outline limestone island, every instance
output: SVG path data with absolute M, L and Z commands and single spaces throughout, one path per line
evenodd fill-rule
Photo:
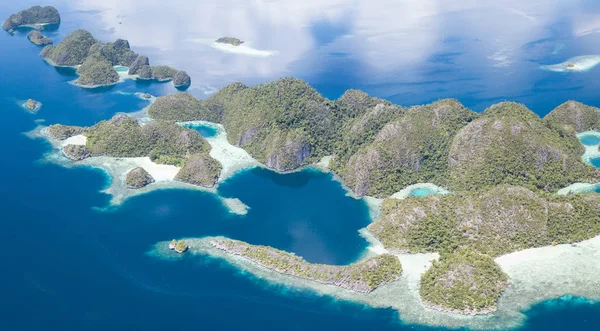
M 39 6 L 34 6 L 26 10 L 23 10 L 9 16 L 4 22 L 2 26 L 4 30 L 8 31 L 9 33 L 13 33 L 16 28 L 23 27 L 31 27 L 39 30 L 43 29 L 43 26 L 49 24 L 59 24 L 61 20 L 58 10 L 51 6 L 47 6 L 43 7 Z
M 94 38 L 92 34 L 85 30 L 79 29 L 69 34 L 57 46 L 49 45 L 42 49 L 40 55 L 50 64 L 55 66 L 76 67 L 79 77 L 74 84 L 84 87 L 96 87 L 113 85 L 126 78 L 163 81 L 172 81 L 175 86 L 181 89 L 191 85 L 191 80 L 186 72 L 177 70 L 167 66 L 149 66 L 149 60 L 146 56 L 140 55 L 131 50 L 129 42 L 123 39 L 118 39 L 114 42 L 103 43 Z M 121 74 L 115 69 L 123 66 L 126 70 Z
M 36 30 L 32 30 L 27 36 L 27 37 L 30 41 L 36 45 L 41 46 L 49 45 L 53 43 L 52 39 L 48 38 L 38 31 Z
M 244 43 L 245 42 L 237 38 L 231 37 L 220 37 L 222 38 L 219 38 L 214 42 L 219 43 L 226 44 L 234 46 L 238 46 Z
M 174 250 L 178 253 L 182 254 L 183 253 L 186 251 L 187 251 L 188 247 L 187 243 L 183 240 L 176 241 L 178 240 L 173 239 L 171 243 L 169 245 L 169 249 Z
M 576 249 L 571 244 L 585 242 L 586 252 L 593 250 L 600 231 L 600 195 L 596 193 L 559 195 L 559 190 L 577 183 L 600 183 L 600 171 L 582 159 L 585 149 L 576 134 L 600 128 L 600 109 L 569 100 L 542 118 L 519 103 L 505 102 L 493 105 L 481 113 L 475 113 L 451 98 L 430 104 L 405 108 L 356 90 L 349 90 L 336 100 L 328 100 L 303 81 L 292 78 L 285 79 L 250 87 L 234 82 L 203 101 L 184 92 L 158 98 L 148 109 L 148 115 L 157 121 L 208 121 L 222 124 L 226 131 L 228 142 L 243 149 L 264 165 L 277 171 L 293 171 L 333 155 L 327 165 L 357 197 L 368 196 L 383 199 L 379 216 L 368 228 L 368 233 L 382 247 L 377 251 L 396 255 L 402 264 L 427 255 L 428 260 L 407 277 L 416 282 L 418 308 L 441 319 L 451 319 L 456 327 L 464 325 L 452 315 L 501 315 L 512 321 L 519 319 L 519 313 L 502 305 L 502 300 L 516 300 L 512 295 L 513 277 L 522 285 L 525 270 L 536 267 L 523 263 L 513 268 L 511 257 L 532 249 Z M 300 258 L 269 248 L 227 240 L 199 239 L 197 252 L 220 256 L 258 274 L 265 268 L 277 273 L 335 284 L 339 270 L 335 267 L 313 266 Z M 556 290 L 514 287 L 531 293 L 531 298 L 546 298 L 584 292 L 588 296 L 600 298 L 600 287 L 577 290 L 578 282 L 570 283 L 568 278 L 557 281 Z M 430 183 L 437 195 L 413 196 L 403 191 L 410 187 L 419 187 L 420 183 Z M 387 287 L 397 289 L 402 285 L 389 278 L 389 283 L 376 288 L 359 286 L 375 293 Z M 591 267 L 574 258 L 573 271 Z M 407 307 L 399 302 L 391 302 L 403 313 Z M 571 277 L 589 277 L 590 273 L 585 270 Z M 548 269 L 561 260 L 546 260 Z M 308 270 L 324 271 L 310 276 Z M 360 297 L 358 301 L 373 302 Z
M 36 113 L 41 109 L 42 105 L 43 104 L 33 99 L 29 99 L 23 104 L 23 108 L 24 108 L 27 110 L 32 113 Z
M 140 167 L 136 167 L 128 172 L 126 175 L 126 184 L 127 188 L 132 189 L 138 189 L 146 186 L 156 181 L 154 179 L 144 168 Z
M 83 137 L 83 144 L 66 144 L 61 148 L 64 156 L 74 161 L 79 161 L 92 157 L 104 156 L 126 158 L 147 157 L 156 164 L 163 165 L 170 165 L 180 169 L 174 179 L 183 182 L 204 187 L 213 187 L 218 179 L 221 169 L 221 165 L 209 155 L 211 148 L 207 141 L 195 130 L 184 128 L 172 121 L 158 120 L 152 121 L 142 126 L 135 119 L 123 114 L 119 114 L 110 119 L 86 128 L 56 124 L 46 128 L 45 133 L 53 139 L 68 141 L 71 137 L 79 136 Z M 141 188 L 155 181 L 146 170 L 137 168 L 128 172 L 126 176 L 126 185 L 130 188 Z

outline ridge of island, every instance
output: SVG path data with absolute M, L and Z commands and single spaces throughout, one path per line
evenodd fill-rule
M 187 73 L 167 66 L 151 66 L 148 57 L 136 53 L 132 50 L 128 41 L 123 39 L 118 39 L 114 42 L 105 43 L 97 40 L 92 34 L 85 30 L 79 29 L 70 33 L 57 45 L 49 45 L 42 49 L 39 55 L 50 64 L 54 66 L 76 67 L 79 77 L 74 84 L 84 87 L 90 87 L 109 86 L 118 83 L 122 78 L 116 68 L 126 67 L 126 78 L 131 78 L 143 80 L 172 81 L 173 85 L 179 89 L 186 89 L 191 83 L 191 79 Z
M 438 254 L 439 258 L 418 278 L 420 304 L 448 313 L 469 315 L 488 314 L 499 309 L 498 304 L 512 280 L 497 263 L 499 257 L 529 249 L 582 242 L 600 235 L 600 195 L 596 193 L 564 195 L 555 194 L 561 189 L 576 183 L 596 183 L 600 181 L 600 171 L 581 159 L 585 150 L 576 133 L 600 128 L 600 109 L 569 101 L 541 118 L 521 104 L 504 102 L 492 106 L 481 113 L 475 113 L 451 98 L 429 104 L 405 108 L 356 90 L 349 90 L 336 100 L 328 100 L 302 80 L 285 77 L 277 81 L 249 87 L 241 83 L 230 84 L 203 101 L 184 92 L 160 97 L 146 110 L 154 121 L 141 128 L 126 118 L 118 117 L 87 129 L 48 128 L 48 133 L 58 132 L 57 138 L 81 129 L 88 138 L 85 148 L 91 154 L 124 155 L 148 155 L 161 162 L 189 163 L 195 158 L 176 153 L 152 152 L 155 147 L 144 140 L 147 125 L 173 127 L 169 130 L 181 134 L 174 122 L 203 121 L 219 123 L 225 128 L 229 143 L 243 149 L 261 163 L 277 171 L 292 171 L 330 156 L 328 168 L 342 179 L 356 197 L 369 196 L 383 199 L 380 217 L 368 226 L 368 231 L 387 253 L 380 254 L 379 259 L 356 263 L 376 268 L 315 266 L 293 255 L 265 246 L 256 246 L 228 239 L 209 240 L 211 246 L 202 251 L 212 255 L 217 248 L 220 257 L 236 256 L 278 273 L 329 284 L 367 294 L 393 285 L 401 272 L 407 254 Z M 426 182 L 449 189 L 448 194 L 396 199 L 390 196 L 408 186 Z M 378 277 L 380 265 L 395 265 L 389 255 L 400 262 L 384 277 Z M 109 151 L 115 138 L 125 150 Z M 199 170 L 190 166 L 185 177 L 194 176 Z M 212 169 L 208 161 L 200 169 Z M 192 252 L 197 248 L 188 239 Z M 206 151 L 194 154 L 207 157 Z M 114 131 L 113 126 L 128 128 Z M 382 280 L 370 283 L 364 279 Z
M 12 34 L 16 28 L 23 27 L 31 27 L 37 30 L 43 29 L 44 25 L 51 24 L 60 24 L 60 15 L 58 11 L 55 7 L 49 6 L 41 7 L 43 6 L 34 6 L 29 9 L 23 10 L 9 16 L 3 23 L 2 28 Z

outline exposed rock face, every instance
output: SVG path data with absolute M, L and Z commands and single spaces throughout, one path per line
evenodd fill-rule
M 129 75 L 135 75 L 139 74 L 142 68 L 142 67 L 147 66 L 149 69 L 149 61 L 148 57 L 141 55 L 139 55 L 134 61 L 129 68 Z
M 67 36 L 56 46 L 48 45 L 41 51 L 40 55 L 44 58 L 51 61 L 54 64 L 60 66 L 73 66 L 80 65 L 85 61 L 89 54 L 90 47 L 98 41 L 87 31 L 80 29 L 71 33 Z
M 40 31 L 32 30 L 27 36 L 30 41 L 35 44 L 40 46 L 45 45 L 49 45 L 53 43 L 52 39 L 48 38 L 39 32 Z
M 237 38 L 229 37 L 222 37 L 218 39 L 214 42 L 220 43 L 227 44 L 235 46 L 238 46 L 245 42 Z
M 450 189 L 475 189 L 501 184 L 520 185 L 535 189 L 551 191 L 565 187 L 574 182 L 594 181 L 598 171 L 581 160 L 583 147 L 574 135 L 563 135 L 549 127 L 538 116 L 522 105 L 514 103 L 501 103 L 491 107 L 484 112 L 481 117 L 463 128 L 453 139 L 449 157 L 450 176 L 448 185 Z
M 544 118 L 544 121 L 553 127 L 568 132 L 580 132 L 592 130 L 600 130 L 600 110 L 599 108 L 587 106 L 578 102 L 572 101 L 568 101 L 555 109 Z
M 105 43 L 99 42 L 91 46 L 89 53 L 89 56 L 94 56 L 103 58 L 111 64 L 111 66 L 131 66 L 138 57 L 138 55 L 130 49 L 129 41 L 122 39 L 118 39 L 113 43 Z
M 430 105 L 409 108 L 397 120 L 388 122 L 375 136 L 371 143 L 367 144 L 349 157 L 347 164 L 337 168 L 348 185 L 359 197 L 366 194 L 385 197 L 409 185 L 421 182 L 430 182 L 443 183 L 448 174 L 448 156 L 452 137 L 463 127 L 475 117 L 475 113 L 465 108 L 455 100 L 442 100 Z M 374 124 L 375 128 L 381 125 L 374 120 L 378 116 L 386 115 L 391 119 L 396 112 L 392 109 L 386 110 L 386 106 L 382 105 L 374 108 L 375 114 L 368 113 L 364 115 L 368 117 L 354 123 L 346 135 L 351 139 L 356 136 L 364 136 L 359 133 L 365 130 L 364 126 Z
M 92 156 L 87 150 L 86 146 L 80 145 L 68 145 L 62 148 L 62 150 L 64 155 L 68 158 L 74 161 L 79 161 Z
M 23 10 L 9 16 L 3 24 L 3 29 L 8 31 L 24 25 L 49 24 L 56 24 L 60 23 L 60 17 L 59 13 L 57 9 L 51 6 L 47 6 L 43 7 L 39 6 L 34 6 L 26 10 Z
M 38 102 L 32 99 L 28 99 L 25 104 L 25 107 L 31 112 L 38 112 L 41 107 L 41 103 Z
M 207 154 L 198 154 L 190 157 L 185 163 L 182 169 L 178 173 L 175 178 L 177 180 L 195 185 L 206 187 L 213 187 L 217 182 L 221 169 L 221 164 Z
M 93 55 L 86 58 L 85 62 L 79 67 L 77 71 L 80 76 L 76 81 L 77 84 L 90 87 L 116 84 L 119 80 L 119 76 L 109 61 L 108 61 L 103 57 L 97 55 Z
M 46 129 L 46 133 L 52 137 L 59 140 L 64 140 L 73 136 L 81 134 L 85 131 L 85 128 L 77 126 L 70 126 L 58 124 L 55 124 L 50 126 Z
M 138 189 L 147 186 L 155 181 L 151 175 L 144 169 L 140 167 L 137 167 L 128 172 L 126 176 L 126 184 L 127 188 L 134 189 Z
M 435 262 L 431 268 L 424 274 L 421 280 L 420 293 L 425 304 L 429 307 L 447 312 L 472 315 L 489 313 L 497 310 L 497 303 L 501 295 L 509 284 L 507 276 L 489 255 L 484 255 L 479 253 L 462 250 Z
M 279 137 L 274 140 L 272 151 L 267 160 L 266 165 L 271 168 L 280 171 L 287 171 L 295 169 L 302 165 L 304 161 L 311 155 L 311 146 L 305 142 L 304 135 L 300 132 L 290 132 L 288 135 Z
M 402 272 L 402 267 L 398 258 L 392 255 L 386 254 L 369 259 L 363 262 L 345 266 L 339 266 L 309 263 L 300 257 L 271 247 L 251 245 L 240 241 L 225 239 L 214 239 L 210 243 L 215 247 L 231 254 L 244 257 L 264 267 L 280 273 L 294 276 L 340 287 L 357 292 L 368 293 L 379 287 L 399 278 Z
M 173 81 L 173 85 L 178 88 L 181 88 L 186 87 L 191 85 L 191 79 L 189 75 L 184 71 L 180 71 L 174 76 Z

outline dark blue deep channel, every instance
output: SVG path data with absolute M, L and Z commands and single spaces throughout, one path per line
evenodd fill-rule
M 246 216 L 231 215 L 212 194 L 182 190 L 164 190 L 132 198 L 116 209 L 101 211 L 93 207 L 105 207 L 111 198 L 100 192 L 110 181 L 102 171 L 82 168 L 68 169 L 38 161 L 51 149 L 47 143 L 26 137 L 23 133 L 36 128 L 36 122 L 90 125 L 120 112 L 135 112 L 148 105 L 133 92 L 161 95 L 174 92 L 170 84 L 141 84 L 129 81 L 110 88 L 86 90 L 67 83 L 75 78 L 71 69 L 58 70 L 44 63 L 38 55 L 40 49 L 27 41 L 23 31 L 12 37 L 3 31 L 0 35 L 0 111 L 2 115 L 0 122 L 0 182 L 1 194 L 0 240 L 3 248 L 0 277 L 0 330 L 245 330 L 445 330 L 404 324 L 393 310 L 372 308 L 266 283 L 221 261 L 188 255 L 179 261 L 165 261 L 146 255 L 156 242 L 174 238 L 223 235 L 257 244 L 263 244 L 294 252 L 310 261 L 337 264 L 350 263 L 363 253 L 367 245 L 357 232 L 369 223 L 367 205 L 347 196 L 341 185 L 326 174 L 311 170 L 283 175 L 260 169 L 243 171 L 222 184 L 219 190 L 223 196 L 239 198 L 251 208 Z M 523 331 L 563 330 L 598 330 L 600 323 L 600 305 L 558 300 L 533 306 Z M 18 106 L 19 100 L 38 99 L 44 105 L 34 116 Z

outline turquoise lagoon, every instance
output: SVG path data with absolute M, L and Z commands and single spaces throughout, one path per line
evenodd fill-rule
M 67 83 L 77 77 L 72 69 L 51 68 L 38 57 L 40 49 L 26 40 L 27 30 L 19 30 L 15 36 L 0 32 L 0 72 L 7 81 L 0 89 L 0 138 L 3 142 L 0 157 L 0 182 L 2 186 L 0 240 L 4 244 L 3 271 L 0 275 L 0 328 L 7 330 L 163 330 L 172 328 L 214 330 L 447 330 L 405 323 L 392 309 L 377 309 L 279 285 L 271 284 L 213 258 L 186 256 L 171 262 L 147 254 L 156 242 L 175 238 L 221 235 L 291 251 L 313 262 L 347 264 L 362 256 L 368 244 L 357 231 L 370 223 L 368 205 L 347 195 L 343 187 L 328 174 L 309 169 L 286 175 L 259 168 L 243 170 L 217 188 L 220 196 L 238 198 L 250 208 L 244 217 L 230 213 L 216 196 L 206 192 L 176 189 L 156 191 L 129 199 L 121 206 L 101 211 L 111 199 L 100 191 L 111 181 L 102 171 L 89 168 L 65 168 L 39 161 L 51 150 L 49 144 L 22 135 L 40 124 L 92 125 L 119 112 L 135 112 L 149 105 L 133 94 L 138 91 L 158 96 L 177 92 L 170 83 L 126 81 L 110 87 L 83 89 Z M 477 110 L 506 99 L 522 102 L 542 115 L 569 98 L 599 106 L 597 68 L 575 74 L 539 70 L 540 65 L 559 63 L 578 55 L 595 53 L 600 37 L 581 21 L 598 13 L 600 5 L 589 1 L 556 1 L 557 11 L 535 10 L 505 1 L 470 8 L 458 1 L 447 7 L 388 3 L 385 12 L 376 11 L 382 4 L 362 0 L 352 6 L 329 1 L 298 4 L 284 25 L 279 17 L 258 14 L 254 4 L 237 3 L 239 15 L 253 17 L 252 26 L 229 24 L 228 9 L 201 3 L 195 8 L 224 20 L 198 20 L 196 11 L 181 7 L 164 10 L 164 1 L 146 1 L 107 10 L 103 1 L 57 1 L 63 21 L 60 27 L 43 32 L 57 41 L 76 28 L 87 28 L 103 40 L 128 38 L 136 50 L 149 56 L 154 64 L 169 64 L 189 72 L 194 82 L 188 91 L 201 98 L 236 79 L 251 84 L 291 75 L 306 79 L 327 97 L 335 98 L 348 88 L 358 88 L 403 105 L 419 104 L 450 96 Z M 533 306 L 526 314 L 529 318 L 519 331 L 568 330 L 597 330 L 600 320 L 600 304 L 564 297 Z M 217 37 L 231 33 L 251 42 L 255 48 L 279 50 L 278 55 L 266 58 L 223 53 L 194 40 Z M 24 111 L 16 101 L 30 98 L 41 101 L 45 106 L 35 115 Z M 10 2 L 0 8 L 2 18 L 34 2 Z M 411 22 L 397 17 L 403 12 L 415 16 Z M 161 14 L 162 20 L 147 20 L 148 13 Z M 278 2 L 269 3 L 277 13 L 283 13 Z M 484 29 L 501 26 L 509 19 L 515 23 L 500 29 Z M 590 14 L 584 18 L 573 14 L 575 9 Z M 411 195 L 426 195 L 428 190 L 415 190 Z M 207 128 L 197 128 L 204 135 L 214 134 Z M 330 16 L 321 16 L 325 5 Z M 542 7 L 538 0 L 527 5 Z

